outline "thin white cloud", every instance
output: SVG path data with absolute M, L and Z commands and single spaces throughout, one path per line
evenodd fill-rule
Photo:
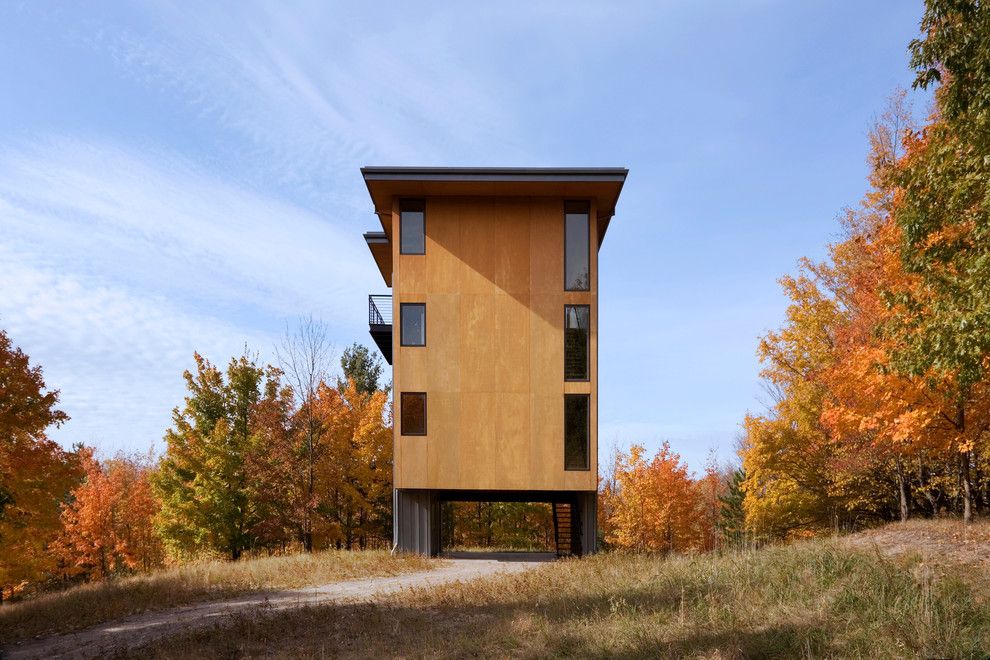
M 265 176 L 277 172 L 284 182 L 339 203 L 355 203 L 342 192 L 356 175 L 355 165 L 376 161 L 405 164 L 447 162 L 453 156 L 477 162 L 494 159 L 514 162 L 526 157 L 506 83 L 483 73 L 466 62 L 463 26 L 479 19 L 474 11 L 466 8 L 396 16 L 355 16 L 345 8 L 319 3 L 302 3 L 289 13 L 273 6 L 239 2 L 235 13 L 210 5 L 156 5 L 150 9 L 156 29 L 144 31 L 114 24 L 98 32 L 97 45 L 110 51 L 124 70 L 159 90 L 170 89 L 196 111 L 247 138 Z
M 354 329 L 363 319 L 359 300 L 350 305 L 356 281 L 373 283 L 376 272 L 358 233 L 343 232 L 338 225 L 301 208 L 220 181 L 177 156 L 161 153 L 140 155 L 118 147 L 56 138 L 18 149 L 0 150 L 0 215 L 9 241 L 34 258 L 50 263 L 56 258 L 60 266 L 132 284 L 144 294 L 193 299 L 198 304 L 213 304 L 260 310 L 280 317 L 307 312 L 320 314 L 332 311 L 340 327 Z
M 340 344 L 360 338 L 364 330 L 364 290 L 380 279 L 360 238 L 303 209 L 218 180 L 178 156 L 162 153 L 137 153 L 119 147 L 68 139 L 52 139 L 0 152 L 0 324 L 45 370 L 49 385 L 61 389 L 64 407 L 74 419 L 55 436 L 66 445 L 76 441 L 95 442 L 105 449 L 143 449 L 160 438 L 169 421 L 169 410 L 182 399 L 181 371 L 190 366 L 194 349 L 222 362 L 241 351 L 246 343 L 266 356 L 285 320 L 309 312 L 325 319 Z
M 118 450 L 146 449 L 158 441 L 169 424 L 171 407 L 181 404 L 184 391 L 181 372 L 192 365 L 192 350 L 197 350 L 221 363 L 242 351 L 245 343 L 266 348 L 272 341 L 265 333 L 247 331 L 159 299 L 138 297 L 98 279 L 66 273 L 54 267 L 33 263 L 31 257 L 0 245 L 0 324 L 43 370 L 48 387 L 61 390 L 60 408 L 69 413 L 72 419 L 51 435 L 67 446 L 78 441 L 96 445 L 108 453 Z

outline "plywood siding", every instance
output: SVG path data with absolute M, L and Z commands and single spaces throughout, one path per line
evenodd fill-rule
M 428 436 L 411 437 L 399 435 L 400 410 L 396 409 L 395 480 L 396 488 L 570 490 L 594 490 L 597 486 L 597 252 L 592 248 L 590 292 L 565 292 L 563 285 L 563 198 L 427 198 L 425 255 L 402 255 L 393 240 L 393 314 L 398 324 L 400 302 L 426 302 L 427 346 L 400 347 L 398 326 L 393 334 L 395 401 L 401 391 L 425 391 L 428 395 Z M 563 393 L 590 393 L 591 413 L 590 471 L 565 471 L 563 467 Z M 563 375 L 564 304 L 591 305 L 590 382 L 565 383 Z M 595 208 L 591 208 L 590 245 L 597 246 Z M 391 236 L 399 237 L 397 203 L 393 208 Z

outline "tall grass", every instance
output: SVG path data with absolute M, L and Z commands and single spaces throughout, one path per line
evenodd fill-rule
M 333 655 L 459 657 L 463 656 L 694 657 L 962 657 L 985 656 L 990 648 L 990 612 L 986 582 L 965 567 L 942 567 L 925 562 L 917 555 L 892 559 L 833 540 L 819 540 L 784 546 L 714 555 L 665 558 L 646 555 L 608 553 L 587 559 L 557 562 L 526 573 L 400 595 L 381 605 L 314 607 L 299 611 L 253 615 L 228 629 L 193 633 L 138 650 L 141 656 L 176 657 L 293 655 L 307 657 Z
M 4 604 L 0 609 L 0 645 L 44 634 L 72 630 L 143 611 L 158 610 L 198 602 L 223 598 L 250 591 L 285 589 L 324 584 L 353 578 L 391 575 L 432 567 L 436 562 L 414 555 L 392 556 L 386 551 L 330 551 L 316 553 L 251 559 L 233 562 L 219 560 L 198 562 L 152 573 L 88 584 L 62 591 L 39 596 L 23 602 Z

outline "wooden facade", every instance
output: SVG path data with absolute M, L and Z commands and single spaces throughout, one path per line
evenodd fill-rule
M 392 354 L 395 416 L 394 481 L 397 497 L 403 492 L 445 493 L 447 497 L 484 491 L 518 500 L 522 492 L 550 502 L 561 493 L 592 495 L 597 491 L 598 307 L 598 250 L 625 176 L 625 170 L 460 170 L 402 169 L 388 178 L 376 179 L 368 174 L 396 172 L 385 168 L 365 168 L 364 173 L 384 230 L 368 242 L 386 283 L 392 285 Z M 564 291 L 565 202 L 586 202 L 589 214 L 589 281 L 586 291 Z M 590 310 L 588 380 L 569 381 L 564 378 L 564 322 L 566 305 L 587 305 Z M 564 394 L 589 395 L 589 445 L 587 469 L 564 469 Z M 411 197 L 425 203 L 425 254 L 400 253 L 400 202 Z M 402 304 L 425 304 L 425 346 L 403 346 L 399 328 Z M 402 436 L 402 392 L 426 393 L 426 434 Z M 429 527 L 429 497 L 422 514 Z M 397 544 L 404 545 L 397 518 Z M 397 504 L 396 517 L 408 509 Z

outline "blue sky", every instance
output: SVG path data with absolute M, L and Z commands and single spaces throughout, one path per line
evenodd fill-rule
M 775 281 L 803 255 L 817 257 L 837 234 L 836 215 L 865 191 L 867 131 L 893 89 L 911 85 L 905 45 L 916 35 L 922 2 L 899 0 L 856 2 L 771 0 L 557 3 L 486 3 L 87 3 L 4 2 L 0 7 L 0 325 L 39 363 L 73 419 L 52 435 L 65 445 L 84 441 L 109 453 L 157 448 L 184 391 L 181 376 L 195 350 L 220 363 L 249 346 L 268 360 L 287 322 L 309 313 L 327 322 L 338 350 L 354 341 L 368 343 L 365 295 L 385 290 L 360 234 L 378 226 L 358 170 L 361 165 L 626 166 L 631 171 L 601 254 L 600 445 L 669 442 L 697 469 L 711 446 L 730 458 L 743 414 L 763 408 L 755 350 L 758 335 L 780 322 L 785 304 Z

